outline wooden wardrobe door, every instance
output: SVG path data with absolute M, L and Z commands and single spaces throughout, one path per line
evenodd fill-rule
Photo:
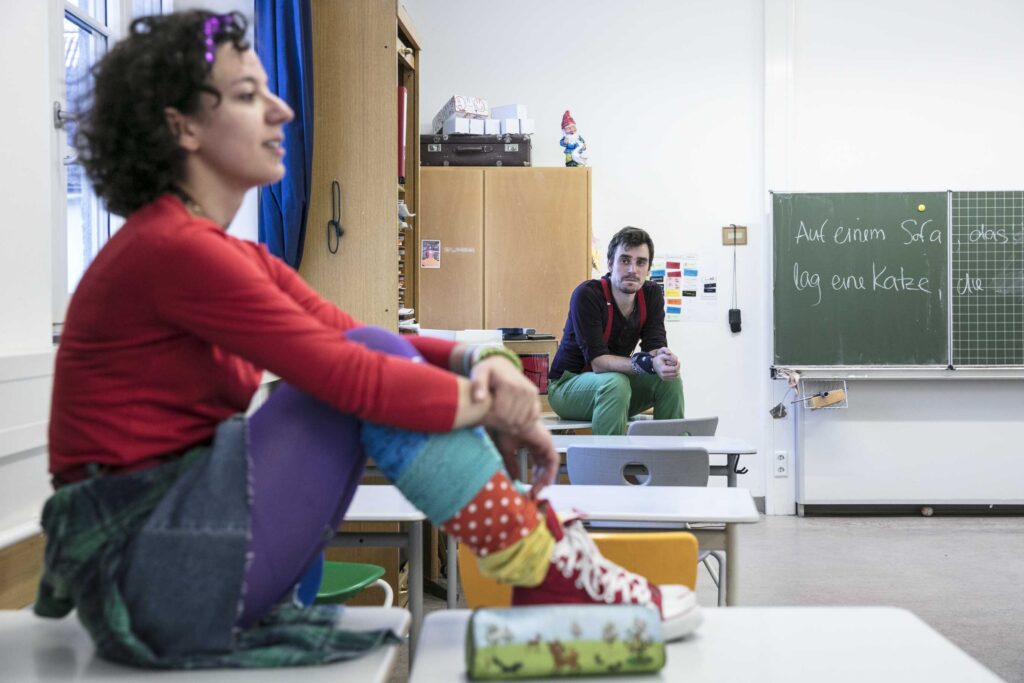
M 397 330 L 398 251 L 397 182 L 396 44 L 397 38 L 396 2 L 381 0 L 315 0 L 312 4 L 314 103 L 314 145 L 310 209 L 300 273 L 320 294 L 365 323 Z M 338 179 L 341 192 L 341 223 L 345 232 L 335 254 L 330 253 L 327 242 L 327 222 L 332 216 L 332 181 Z
M 419 241 L 410 247 L 418 270 L 419 307 L 418 315 L 421 327 L 454 330 L 483 328 L 484 299 L 483 284 L 484 238 L 483 220 L 484 210 L 484 171 L 480 168 L 422 168 L 420 172 L 420 207 L 417 221 Z M 422 240 L 441 240 L 440 268 L 420 268 Z
M 484 324 L 485 328 L 508 327 L 532 327 L 560 338 L 568 310 L 570 296 L 575 287 L 590 276 L 590 168 L 497 168 L 485 170 L 485 195 Z

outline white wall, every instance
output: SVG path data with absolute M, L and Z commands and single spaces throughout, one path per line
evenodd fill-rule
M 51 238 L 52 212 L 51 145 L 57 141 L 52 124 L 49 44 L 52 28 L 48 3 L 10 3 L 4 3 L 4 20 L 0 25 L 0 83 L 6 94 L 0 112 L 0 129 L 5 130 L 5 162 L 0 165 L 0 204 L 3 208 L 0 230 L 3 247 L 0 251 L 0 546 L 32 531 L 47 490 L 45 436 L 52 368 L 51 329 Z
M 543 0 L 523 0 L 513 5 L 465 0 L 409 0 L 405 3 L 421 40 L 421 119 L 426 133 L 436 111 L 453 93 L 479 95 L 493 104 L 526 103 L 537 127 L 532 149 L 534 166 L 563 166 L 560 124 L 563 112 L 569 108 L 588 147 L 593 168 L 593 229 L 602 259 L 609 239 L 623 225 L 641 226 L 651 233 L 658 253 L 697 252 L 716 259 L 720 281 L 717 321 L 669 324 L 669 345 L 682 357 L 687 416 L 720 415 L 720 431 L 760 444 L 764 438 L 767 384 L 766 327 L 761 304 L 767 273 L 761 253 L 767 245 L 762 200 L 763 25 L 761 0 L 703 1 L 650 0 L 643 3 L 597 0 L 585 3 Z M 751 244 L 738 249 L 740 304 L 743 314 L 743 332 L 731 335 L 726 317 L 731 295 L 731 251 L 721 245 L 721 226 L 733 223 L 748 225 Z M 748 459 L 749 473 L 739 480 L 757 495 L 765 495 L 761 459 Z
M 51 109 L 49 45 L 49 14 L 44 3 L 4 3 L 4 23 L 0 27 L 0 62 L 3 66 L 4 106 L 0 108 L 0 126 L 5 132 L 5 162 L 0 165 L 0 194 L 4 209 L 4 217 L 0 225 L 4 248 L 0 250 L 0 275 L 5 285 L 0 290 L 0 353 L 35 351 L 50 346 L 51 286 L 49 277 L 40 277 L 40 272 L 48 275 L 50 254 L 51 196 L 51 145 L 54 140 Z
M 1024 462 L 1012 448 L 993 456 L 992 439 L 1020 443 L 1021 383 L 888 381 L 851 384 L 850 410 L 801 414 L 790 405 L 790 418 L 771 421 L 766 411 L 785 394 L 781 383 L 767 381 L 771 355 L 771 256 L 768 190 L 871 191 L 922 189 L 1011 189 L 1023 186 L 1018 160 L 1024 157 L 1020 112 L 1024 111 L 1024 48 L 1015 34 L 1024 22 L 1024 2 L 988 0 L 969 4 L 914 0 L 857 2 L 778 0 L 587 2 L 525 0 L 513 6 L 467 0 L 404 0 L 423 43 L 421 117 L 426 124 L 452 93 L 484 96 L 493 104 L 524 102 L 538 123 L 533 143 L 534 165 L 560 165 L 559 126 L 562 110 L 570 108 L 590 149 L 594 170 L 593 225 L 600 244 L 627 222 L 650 230 L 660 251 L 696 251 L 717 256 L 721 281 L 720 322 L 671 325 L 670 342 L 683 357 L 688 415 L 720 414 L 722 432 L 754 441 L 761 451 L 740 483 L 767 499 L 769 512 L 792 513 L 798 489 L 805 502 L 930 502 L 1020 501 L 1024 495 L 996 473 L 1024 478 Z M 745 331 L 733 337 L 724 324 L 729 300 L 728 249 L 720 246 L 719 226 L 735 222 L 750 226 L 751 245 L 740 249 L 740 298 Z M 778 480 L 765 465 L 776 449 L 789 452 L 792 475 Z M 967 453 L 979 474 L 961 481 L 955 468 Z M 965 400 L 988 407 L 956 412 Z M 981 430 L 987 439 L 968 443 Z
M 1024 83 L 1017 76 L 1024 68 L 1024 46 L 1019 39 L 1019 27 L 1024 25 L 1024 4 L 1014 0 L 981 0 L 971 3 L 937 3 L 926 0 L 826 2 L 767 1 L 768 25 L 777 27 L 767 53 L 769 99 L 779 112 L 768 131 L 767 172 L 770 189 L 798 191 L 857 191 L 1021 189 L 1024 140 L 1020 119 L 1024 106 Z M 1024 420 L 1024 384 L 1020 381 L 857 381 L 849 384 L 850 409 L 801 414 L 795 447 L 799 452 L 800 503 L 1024 503 Z M 777 447 L 791 443 L 782 432 Z

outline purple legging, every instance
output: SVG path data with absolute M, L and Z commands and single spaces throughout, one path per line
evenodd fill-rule
M 242 613 L 238 620 L 240 626 L 247 627 L 256 622 L 296 584 L 340 524 L 362 477 L 367 457 L 360 442 L 360 421 L 352 416 L 343 414 L 323 402 L 286 385 L 274 391 L 264 405 L 251 416 L 249 423 L 250 478 L 252 487 L 250 561 L 246 571 Z M 391 333 L 375 328 L 361 328 L 347 333 L 348 338 L 383 352 L 415 358 L 416 351 L 408 342 Z

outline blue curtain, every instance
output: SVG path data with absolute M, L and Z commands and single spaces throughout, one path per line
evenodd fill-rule
M 313 142 L 313 97 L 311 13 L 309 0 L 255 0 L 255 49 L 267 72 L 270 89 L 287 102 L 295 113 L 295 119 L 285 126 L 285 175 L 282 181 L 262 188 L 259 197 L 259 239 L 270 251 L 297 270 L 300 264 L 309 209 Z

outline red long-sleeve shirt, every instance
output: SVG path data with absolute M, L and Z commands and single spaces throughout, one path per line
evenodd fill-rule
M 446 367 L 453 343 L 414 336 L 411 340 L 430 365 L 370 351 L 344 338 L 342 331 L 362 324 L 317 295 L 294 271 L 260 246 L 231 237 L 214 222 L 191 215 L 177 198 L 165 194 L 133 215 L 101 251 L 83 277 L 70 303 L 56 361 L 49 433 L 50 472 L 56 474 L 92 462 L 124 467 L 209 440 L 221 420 L 246 409 L 259 385 L 262 369 L 267 369 L 293 385 L 345 412 L 366 420 L 421 431 L 444 431 L 452 427 L 458 399 L 455 375 L 433 366 Z

